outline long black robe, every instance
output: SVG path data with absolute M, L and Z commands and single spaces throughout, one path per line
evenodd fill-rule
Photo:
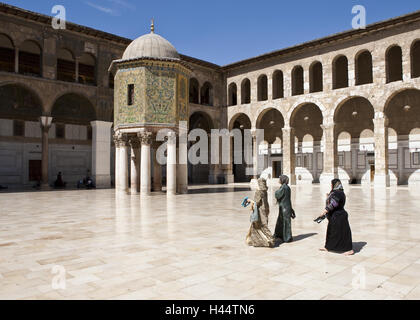
M 348 214 L 344 208 L 346 201 L 346 197 L 343 191 L 339 190 L 333 190 L 330 194 L 326 202 L 327 218 L 329 222 L 328 224 L 327 231 L 325 248 L 329 251 L 338 252 L 347 252 L 353 250 L 352 239 L 352 234 L 350 226 L 348 219 Z
M 293 241 L 291 225 L 292 206 L 291 201 L 291 191 L 289 185 L 283 184 L 280 189 L 276 191 L 275 196 L 279 205 L 279 213 L 276 225 L 274 237 L 283 240 L 283 242 L 289 242 Z

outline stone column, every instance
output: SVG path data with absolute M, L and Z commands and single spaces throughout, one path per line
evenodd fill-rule
M 295 168 L 296 165 L 295 150 L 294 128 L 286 127 L 282 129 L 283 133 L 283 174 L 288 176 L 290 185 L 296 185 L 296 181 Z
M 167 186 L 167 195 L 175 195 L 176 193 L 177 184 L 176 177 L 177 177 L 176 170 L 177 155 L 176 142 L 176 134 L 173 132 L 169 132 L 168 134 L 167 151 L 167 172 L 166 176 Z
M 324 147 L 323 162 L 323 171 L 320 177 L 320 183 L 326 185 L 330 185 L 332 180 L 338 178 L 338 163 L 337 144 L 337 140 L 335 136 L 335 127 L 334 123 L 330 122 L 321 126 L 323 130 Z
M 114 165 L 115 179 L 115 189 L 118 190 L 119 190 L 120 186 L 120 173 L 119 169 L 120 155 L 120 145 L 119 141 L 120 137 L 119 135 L 114 133 L 113 140 L 114 140 L 115 152 L 115 161 Z
M 177 192 L 180 194 L 184 194 L 188 193 L 188 167 L 187 163 L 188 159 L 188 153 L 187 140 L 182 138 L 180 134 L 178 154 L 177 177 Z
M 131 147 L 131 166 L 130 164 L 131 170 L 130 192 L 132 195 L 140 193 L 140 141 L 139 139 L 136 135 L 135 137 L 130 137 L 129 142 L 129 143 Z
M 258 178 L 258 159 L 259 147 L 257 144 L 257 140 L 256 131 L 254 130 L 252 130 L 252 137 L 253 155 L 253 180 L 255 180 L 255 182 Z
M 352 174 L 352 179 L 357 179 L 358 154 L 358 150 L 359 142 L 355 143 L 355 139 L 352 138 L 351 141 L 351 156 Z M 357 141 L 359 141 L 359 138 L 357 138 Z
M 40 118 L 40 122 L 42 134 L 42 175 L 41 188 L 49 189 L 49 176 L 48 172 L 49 164 L 49 142 L 48 140 L 49 130 L 51 126 L 53 118 L 48 116 L 41 116 Z
M 119 158 L 119 162 L 117 165 L 117 170 L 119 170 L 119 186 L 118 190 L 121 191 L 127 192 L 128 190 L 128 149 L 129 145 L 128 138 L 126 135 L 121 135 L 119 142 L 119 147 L 120 151 Z
M 151 164 L 150 162 L 151 158 L 151 154 L 152 132 L 143 131 L 138 134 L 141 139 L 141 157 L 140 188 L 140 192 L 142 196 L 150 195 L 151 191 Z
M 158 161 L 156 156 L 157 154 L 157 150 L 159 146 L 158 144 L 155 144 L 154 148 L 153 165 L 153 191 L 156 192 L 161 192 L 162 190 L 162 168 Z
M 388 120 L 382 111 L 375 114 L 374 125 L 375 153 L 375 170 L 374 185 L 381 187 L 390 187 L 390 180 L 388 168 Z
M 15 48 L 15 63 L 14 70 L 15 68 L 15 73 L 19 73 L 19 48 Z
M 77 82 L 78 84 L 79 80 L 79 60 L 80 59 L 76 58 L 75 63 L 75 82 Z
M 95 182 L 96 187 L 99 188 L 110 187 L 111 185 L 110 163 L 111 145 L 111 132 L 112 122 L 98 121 L 91 121 L 92 131 L 92 177 Z

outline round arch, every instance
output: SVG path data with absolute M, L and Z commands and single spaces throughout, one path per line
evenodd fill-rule
M 233 82 L 228 85 L 228 106 L 234 106 L 238 104 L 237 93 L 237 86 L 235 82 Z
M 55 101 L 52 106 L 51 110 L 51 114 L 54 122 L 61 122 L 71 124 L 90 125 L 90 122 L 96 120 L 96 111 L 94 106 L 92 102 L 88 98 L 83 95 L 76 93 L 71 92 L 69 93 L 65 93 L 59 96 Z
M 264 129 L 264 140 L 268 142 L 269 144 L 273 144 L 277 138 L 282 139 L 282 130 L 284 127 L 284 120 L 283 116 L 280 111 L 274 108 L 267 108 L 260 113 L 256 121 L 256 129 Z
M 211 129 L 214 129 L 214 123 L 210 115 L 205 112 L 201 111 L 197 111 L 193 113 L 192 113 L 189 118 L 189 129 L 190 131 L 194 129 L 202 129 L 209 133 L 211 132 Z
M 44 112 L 41 98 L 33 89 L 23 84 L 11 83 L 0 84 L 0 102 L 2 107 L 0 109 L 0 118 L 18 119 L 34 121 L 38 121 L 38 119 Z
M 294 109 L 290 117 L 290 126 L 295 129 L 295 136 L 301 141 L 306 134 L 311 134 L 314 138 L 315 141 L 320 141 L 322 137 L 323 133 L 321 126 L 323 122 L 323 115 L 322 110 L 317 104 L 313 103 L 302 103 Z
M 246 129 L 251 129 L 252 125 L 250 118 L 244 113 L 238 113 L 234 115 L 233 115 L 230 120 L 229 123 L 229 130 L 231 130 L 235 128 L 239 128 L 237 127 L 237 123 L 238 123 Z
M 350 133 L 351 137 L 358 137 L 363 130 L 368 129 L 373 130 L 373 122 L 375 111 L 373 106 L 367 98 L 359 96 L 353 96 L 345 98 L 341 103 L 339 103 L 335 109 L 334 116 L 334 122 L 336 125 L 336 137 L 343 131 Z
M 0 33 L 0 71 L 10 72 L 14 72 L 15 68 L 15 45 L 13 39 L 8 35 L 4 33 Z
M 388 119 L 389 123 L 389 127 L 393 128 L 397 133 L 399 135 L 408 135 L 411 129 L 420 127 L 420 90 L 413 88 L 407 88 L 394 93 L 388 98 L 384 108 L 384 112 Z

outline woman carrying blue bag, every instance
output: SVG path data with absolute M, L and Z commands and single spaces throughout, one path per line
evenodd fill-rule
M 251 226 L 247 236 L 246 241 L 249 246 L 260 247 L 274 247 L 274 240 L 268 227 L 269 206 L 267 192 L 267 187 L 266 180 L 262 178 L 258 179 L 258 188 L 255 193 L 254 200 L 246 199 L 244 201 L 243 206 L 248 206 L 250 203 L 251 216 L 250 218 L 251 222 Z

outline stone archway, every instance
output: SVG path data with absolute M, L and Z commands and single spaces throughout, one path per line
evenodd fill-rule
M 242 144 L 241 148 L 236 148 L 235 143 L 231 144 L 231 149 L 233 150 L 237 149 L 240 150 L 244 150 L 244 130 L 250 130 L 252 126 L 250 118 L 246 114 L 242 113 L 238 113 L 231 118 L 229 125 L 229 130 L 231 131 L 237 129 L 241 131 L 242 135 Z M 242 162 L 242 164 L 236 164 L 232 162 L 232 169 L 234 177 L 234 182 L 250 182 L 251 177 L 246 174 L 247 163 L 243 152 L 241 152 Z M 235 157 L 233 155 L 232 160 L 233 161 Z
M 339 148 L 338 143 L 335 144 L 336 152 L 338 158 L 337 162 L 338 168 L 347 173 L 346 177 L 338 175 L 341 179 L 354 183 L 364 182 L 369 183 L 373 177 L 375 171 L 374 140 L 373 136 L 374 126 L 373 122 L 375 111 L 370 101 L 363 97 L 355 96 L 357 97 L 351 97 L 343 101 L 336 109 L 334 115 L 334 121 L 335 125 L 334 132 L 334 138 L 336 141 L 343 140 L 342 134 L 347 133 L 350 138 L 350 145 L 346 148 Z M 371 134 L 367 134 L 368 130 Z M 366 172 L 371 172 L 372 174 Z
M 188 166 L 188 179 L 189 183 L 194 184 L 206 184 L 209 182 L 210 168 L 210 164 L 200 164 L 192 165 L 189 161 Z M 211 134 L 211 130 L 215 128 L 212 119 L 206 112 L 198 111 L 193 113 L 190 117 L 189 122 L 189 131 L 196 129 L 201 129 L 205 131 L 209 135 Z M 199 141 L 194 142 L 189 142 L 189 147 L 193 145 Z M 208 161 L 210 161 L 210 153 L 209 155 Z
M 264 143 L 258 146 L 258 152 L 262 161 L 258 163 L 259 172 L 263 172 L 262 176 L 267 179 L 274 178 L 278 178 L 282 172 L 282 143 L 283 135 L 282 131 L 285 123 L 283 116 L 277 109 L 271 108 L 262 111 L 256 122 L 256 128 L 264 130 Z
M 398 184 L 407 184 L 420 185 L 420 143 L 416 142 L 417 130 L 420 130 L 420 90 L 416 89 L 405 89 L 394 94 L 387 102 L 384 108 L 384 112 L 388 120 L 388 126 L 396 131 L 399 156 L 404 161 L 399 161 L 398 166 Z M 392 160 L 390 164 L 392 169 Z
M 323 115 L 320 107 L 313 103 L 304 103 L 293 110 L 290 119 L 290 126 L 293 128 L 290 139 L 291 143 L 289 153 L 293 156 L 290 156 L 291 166 L 295 166 L 296 178 L 296 183 L 312 183 L 318 181 L 323 167 L 321 152 L 321 141 L 323 134 L 321 126 L 323 122 Z M 313 147 L 312 152 L 303 151 L 302 147 L 304 143 L 304 138 L 308 136 L 309 134 L 313 140 Z M 294 173 L 292 168 L 292 174 Z

